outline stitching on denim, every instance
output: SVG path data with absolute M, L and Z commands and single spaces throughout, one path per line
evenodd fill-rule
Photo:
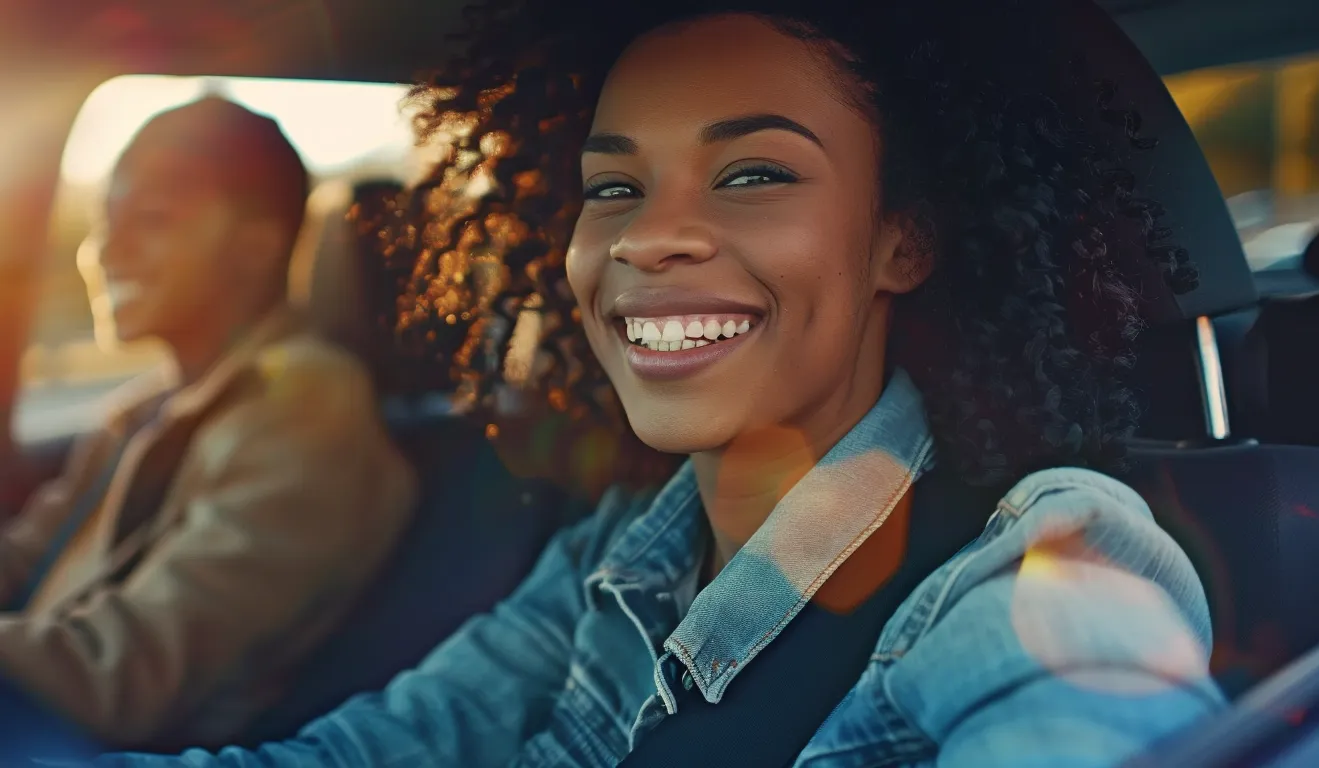
M 617 602 L 624 613 L 633 623 L 635 627 L 642 636 L 652 660 L 652 668 L 658 671 L 659 663 L 659 656 L 645 628 L 640 619 L 627 603 L 619 587 L 605 581 L 600 587 L 602 591 L 607 591 L 614 595 Z M 670 701 L 671 692 L 667 696 L 665 690 L 659 690 L 658 692 L 664 701 L 666 710 L 671 714 L 676 711 L 676 702 Z
M 629 732 L 626 723 L 614 716 L 604 697 L 587 674 L 585 668 L 574 662 L 569 669 L 569 680 L 575 688 L 591 699 L 598 711 L 597 717 L 608 721 L 614 725 L 626 736 Z M 579 714 L 578 719 L 582 719 Z
M 902 475 L 898 488 L 885 502 L 883 509 L 869 525 L 849 543 L 847 547 L 813 580 L 797 601 L 773 627 L 763 635 L 744 656 L 743 662 L 752 657 L 765 647 L 790 620 L 797 615 L 818 589 L 857 548 L 883 525 L 894 510 L 898 502 L 910 488 L 914 479 L 913 467 L 921 467 L 932 447 L 933 441 L 928 435 L 922 441 L 915 460 Z

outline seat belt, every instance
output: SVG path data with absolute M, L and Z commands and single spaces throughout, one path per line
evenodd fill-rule
M 709 704 L 696 688 L 678 691 L 678 712 L 661 721 L 620 764 L 626 768 L 668 768 L 692 765 L 717 765 L 723 768 L 771 768 L 791 765 L 854 685 L 868 665 L 882 628 L 914 588 L 981 533 L 1001 494 L 967 486 L 955 479 L 951 471 L 935 469 L 915 484 L 905 557 L 896 574 L 851 614 L 838 615 L 811 602 L 742 670 L 719 704 Z

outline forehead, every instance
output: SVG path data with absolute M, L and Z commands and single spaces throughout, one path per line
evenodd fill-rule
M 780 31 L 766 21 L 752 16 L 734 15 L 700 19 L 653 31 L 631 45 L 611 70 L 596 110 L 594 130 L 636 133 L 638 128 L 672 126 L 676 123 L 714 120 L 740 114 L 775 113 L 803 122 L 823 138 L 833 122 L 861 117 L 847 104 L 831 63 L 819 48 Z
M 139 195 L 168 196 L 173 200 L 190 201 L 218 197 L 222 184 L 221 172 L 214 164 L 197 153 L 171 147 L 134 146 L 129 148 L 116 166 L 110 182 L 109 197 L 111 201 Z

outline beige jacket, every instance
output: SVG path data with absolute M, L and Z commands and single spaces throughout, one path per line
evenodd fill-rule
M 0 613 L 0 671 L 113 745 L 138 747 L 221 744 L 277 699 L 296 664 L 331 632 L 381 565 L 409 520 L 416 486 L 412 472 L 381 429 L 369 377 L 353 358 L 308 333 L 292 314 L 283 310 L 267 320 L 205 378 L 165 400 L 158 420 L 127 437 L 127 424 L 170 385 L 159 375 L 129 385 L 123 396 L 128 402 L 105 427 L 76 446 L 62 476 L 39 491 L 0 539 L 0 606 L 19 592 L 78 500 L 128 439 L 97 514 L 79 534 L 81 557 L 48 573 L 59 584 L 45 584 L 22 614 Z M 125 498 L 156 482 L 161 503 L 137 521 L 125 519 Z M 171 483 L 153 479 L 150 468 L 163 452 L 184 451 Z M 184 444 L 177 425 L 203 412 L 206 416 Z

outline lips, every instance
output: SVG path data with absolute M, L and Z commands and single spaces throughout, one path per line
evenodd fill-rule
M 766 312 L 757 304 L 735 298 L 671 287 L 633 288 L 617 296 L 611 306 L 605 307 L 605 314 L 608 319 L 616 319 L 622 317 L 658 317 L 692 315 L 748 315 L 761 318 Z
M 625 357 L 635 373 L 642 378 L 653 380 L 675 380 L 694 375 L 730 355 L 760 329 L 765 312 L 756 305 L 730 298 L 669 288 L 650 288 L 630 291 L 619 296 L 605 314 L 615 325 L 619 341 L 625 344 Z

